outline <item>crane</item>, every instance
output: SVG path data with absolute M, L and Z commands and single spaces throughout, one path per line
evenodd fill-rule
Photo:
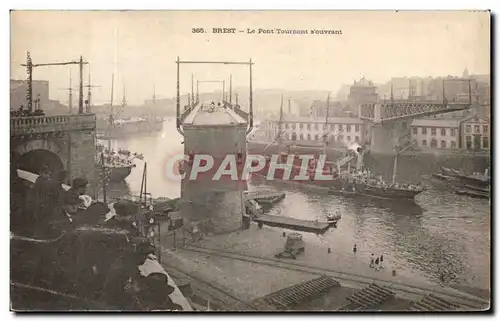
M 31 113 L 33 112 L 33 100 L 32 79 L 33 69 L 37 67 L 50 66 L 76 65 L 79 65 L 80 71 L 79 99 L 79 108 L 78 113 L 81 114 L 83 113 L 83 65 L 90 63 L 83 60 L 82 56 L 79 57 L 81 58 L 77 61 L 60 62 L 37 64 L 33 64 L 30 54 L 30 52 L 27 52 L 27 60 L 26 64 L 21 64 L 21 66 L 27 67 L 27 78 L 28 85 L 26 98 L 28 103 L 28 112 Z

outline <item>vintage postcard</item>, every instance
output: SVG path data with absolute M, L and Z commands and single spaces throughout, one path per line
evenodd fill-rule
M 10 299 L 12 311 L 330 311 L 334 312 L 389 311 L 486 311 L 490 309 L 491 267 L 491 155 L 492 143 L 490 53 L 490 11 L 21 11 L 11 10 L 10 106 Z

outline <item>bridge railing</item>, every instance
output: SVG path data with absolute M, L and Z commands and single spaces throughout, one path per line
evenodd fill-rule
M 11 135 L 15 135 L 37 133 L 46 133 L 60 131 L 85 130 L 95 130 L 96 124 L 96 118 L 95 114 L 81 114 L 77 115 L 67 115 L 45 116 L 22 117 L 10 118 L 10 125 Z
M 192 111 L 195 109 L 198 104 L 198 103 L 187 106 L 185 106 L 184 111 L 181 113 L 180 118 L 181 124 L 191 112 Z
M 235 106 L 233 110 L 236 114 L 246 120 L 248 120 L 248 118 L 249 114 L 241 109 L 242 108 L 236 105 Z

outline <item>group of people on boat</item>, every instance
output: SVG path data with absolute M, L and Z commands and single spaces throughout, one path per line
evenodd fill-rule
M 111 150 L 111 151 L 106 148 L 102 145 L 97 145 L 97 149 L 96 147 L 98 161 L 102 152 L 104 155 L 104 160 L 106 165 L 117 166 L 129 166 L 134 165 L 132 161 L 134 158 L 143 159 L 143 155 L 136 153 L 132 153 L 128 150 L 120 149 L 116 152 Z
M 402 190 L 417 191 L 422 189 L 422 187 L 415 184 L 401 183 L 397 183 L 392 184 L 385 181 L 380 177 L 377 177 L 368 170 L 364 170 L 363 172 L 359 172 L 354 174 L 345 174 L 344 177 L 348 182 L 348 184 L 353 186 L 357 184 L 374 187 L 388 189 L 395 189 Z

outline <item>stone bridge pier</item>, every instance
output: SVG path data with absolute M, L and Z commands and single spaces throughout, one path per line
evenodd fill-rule
M 10 122 L 10 150 L 12 166 L 37 174 L 46 165 L 52 172 L 65 169 L 68 173 L 67 184 L 71 184 L 72 180 L 78 177 L 86 178 L 89 182 L 88 194 L 93 195 L 96 181 L 95 160 L 95 114 L 81 114 L 77 115 L 45 116 L 12 118 Z
M 394 155 L 397 147 L 408 142 L 410 138 L 410 120 L 401 120 L 381 123 L 370 124 L 370 133 L 371 137 L 370 146 L 370 151 L 374 153 Z
M 242 213 L 244 209 L 243 198 L 243 190 L 247 190 L 246 181 L 241 180 L 241 171 L 246 155 L 246 140 L 247 122 L 230 108 L 218 107 L 214 110 L 209 109 L 209 105 L 202 104 L 197 106 L 187 115 L 182 120 L 185 153 L 190 160 L 183 162 L 183 168 L 186 176 L 181 183 L 181 197 L 185 204 L 179 209 L 186 222 L 195 224 L 205 233 L 221 234 L 236 231 L 242 228 Z M 203 155 L 210 155 L 213 161 L 211 168 L 192 176 L 194 164 L 208 167 L 208 163 L 198 158 Z M 232 170 L 235 176 L 227 175 L 216 176 L 217 172 L 222 169 Z M 228 159 L 233 159 L 233 163 L 224 163 Z

